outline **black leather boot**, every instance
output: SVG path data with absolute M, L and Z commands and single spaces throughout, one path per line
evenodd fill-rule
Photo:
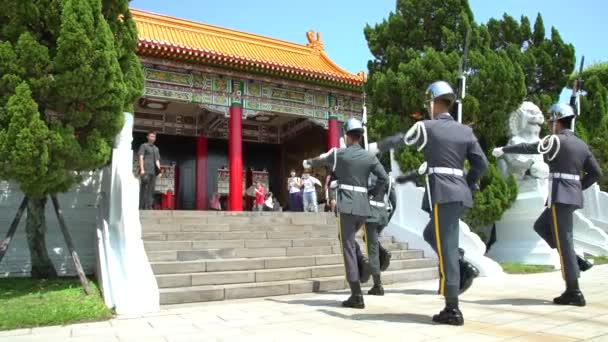
M 437 323 L 450 325 L 461 326 L 464 324 L 464 321 L 462 313 L 458 307 L 454 307 L 450 308 L 446 307 L 438 314 L 433 316 L 432 320 Z
M 580 271 L 584 272 L 588 270 L 593 267 L 593 264 L 584 258 L 577 255 L 577 261 Z
M 351 290 L 351 296 L 347 300 L 342 302 L 342 306 L 344 307 L 360 309 L 364 309 L 365 307 L 364 301 L 361 289 L 360 282 L 348 282 Z
M 474 279 L 479 276 L 479 270 L 475 266 L 468 262 L 464 258 L 464 250 L 459 247 L 459 255 L 460 277 L 460 285 L 459 289 L 461 294 L 468 290 L 472 284 Z
M 381 271 L 385 271 L 390 265 L 392 254 L 387 250 L 379 243 L 379 253 L 380 269 Z
M 373 275 L 374 286 L 368 291 L 369 296 L 370 295 L 383 296 L 384 294 L 384 289 L 381 282 L 381 278 L 380 275 Z
M 578 306 L 582 307 L 586 305 L 586 301 L 581 291 L 577 289 L 575 290 L 567 290 L 560 296 L 553 299 L 553 303 L 560 305 L 569 305 Z
M 367 283 L 369 280 L 371 276 L 371 267 L 369 261 L 369 260 L 366 256 L 362 255 L 360 255 L 358 259 L 358 267 L 359 271 L 360 283 Z

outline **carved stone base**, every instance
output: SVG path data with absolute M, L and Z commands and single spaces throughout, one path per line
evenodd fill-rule
M 545 208 L 544 204 L 546 199 L 547 187 L 546 180 L 539 181 L 529 180 L 537 184 L 525 184 L 525 188 L 531 190 L 519 193 L 517 199 L 512 206 L 503 215 L 502 219 L 496 223 L 496 243 L 491 248 L 487 255 L 496 261 L 518 263 L 532 265 L 548 265 L 560 268 L 559 256 L 555 250 L 550 248 L 546 242 L 535 232 L 533 227 L 536 220 Z

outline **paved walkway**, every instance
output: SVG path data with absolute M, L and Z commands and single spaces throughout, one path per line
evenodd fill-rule
M 562 292 L 562 280 L 559 272 L 530 275 L 510 275 L 500 279 L 478 279 L 470 291 L 461 297 L 461 307 L 465 317 L 465 327 L 438 326 L 431 323 L 429 316 L 442 308 L 442 301 L 436 294 L 436 280 L 388 287 L 385 297 L 366 297 L 367 310 L 344 309 L 337 305 L 344 297 L 344 292 L 336 293 L 300 295 L 166 307 L 161 312 L 141 317 L 123 317 L 109 321 L 58 327 L 39 328 L 0 332 L 0 342 L 41 341 L 47 342 L 106 341 L 154 342 L 209 341 L 374 341 L 497 341 L 501 340 L 520 341 L 573 341 L 577 340 L 608 341 L 608 265 L 596 267 L 582 276 L 581 283 L 589 306 L 582 308 L 552 305 L 551 299 Z

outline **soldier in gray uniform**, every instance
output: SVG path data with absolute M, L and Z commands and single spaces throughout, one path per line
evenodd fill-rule
M 450 85 L 442 80 L 430 85 L 426 91 L 427 100 L 426 107 L 432 119 L 418 122 L 406 133 L 384 139 L 376 148 L 381 151 L 385 151 L 399 144 L 414 145 L 423 152 L 428 166 L 426 171 L 427 179 L 427 186 L 422 205 L 423 209 L 431 214 L 431 218 L 423 234 L 425 240 L 436 251 L 439 260 L 440 282 L 439 293 L 445 297 L 446 307 L 438 314 L 433 316 L 433 321 L 444 324 L 457 325 L 464 324 L 463 316 L 458 305 L 458 296 L 460 292 L 461 282 L 459 248 L 459 220 L 466 208 L 472 208 L 472 194 L 477 182 L 487 167 L 488 162 L 471 128 L 457 122 L 448 112 L 455 100 L 455 95 Z M 463 170 L 465 160 L 469 161 L 470 169 L 466 176 Z M 375 149 L 370 146 L 370 151 Z
M 547 207 L 534 224 L 535 231 L 548 243 L 551 248 L 557 248 L 560 257 L 562 276 L 566 284 L 566 290 L 561 296 L 554 298 L 554 304 L 584 306 L 587 302 L 579 288 L 578 279 L 580 271 L 586 271 L 593 265 L 575 253 L 573 242 L 573 212 L 583 207 L 583 200 L 582 191 L 594 184 L 602 176 L 601 168 L 587 145 L 575 135 L 571 128 L 575 115 L 571 107 L 566 104 L 554 104 L 549 111 L 549 122 L 552 135 L 543 138 L 539 143 L 529 144 L 521 144 L 504 147 L 498 147 L 493 150 L 493 156 L 498 157 L 505 153 L 532 154 L 543 154 L 545 161 L 549 164 L 550 172 L 549 193 L 547 201 Z
M 363 132 L 362 122 L 352 117 L 345 124 L 344 130 L 346 134 L 346 148 L 334 149 L 314 159 L 304 161 L 303 166 L 322 167 L 331 167 L 337 179 L 337 210 L 339 214 L 339 234 L 343 251 L 346 277 L 351 290 L 351 296 L 341 304 L 345 307 L 358 308 L 365 308 L 360 282 L 360 271 L 358 263 L 355 235 L 371 214 L 369 202 L 369 196 L 375 196 L 380 193 L 384 194 L 384 189 L 389 180 L 387 174 L 375 155 L 362 148 L 360 143 Z M 375 187 L 368 193 L 367 182 L 370 172 L 378 177 Z
M 369 295 L 384 296 L 384 290 L 381 279 L 381 272 L 387 269 L 390 263 L 391 254 L 388 250 L 384 249 L 378 240 L 383 229 L 388 225 L 396 207 L 396 195 L 394 191 L 394 187 L 389 186 L 388 195 L 386 192 L 376 194 L 376 196 L 370 197 L 369 203 L 370 203 L 371 214 L 368 218 L 365 225 L 365 242 L 370 265 L 371 273 L 373 280 L 373 286 L 368 292 Z M 369 188 L 370 194 L 378 179 L 374 175 L 370 175 Z

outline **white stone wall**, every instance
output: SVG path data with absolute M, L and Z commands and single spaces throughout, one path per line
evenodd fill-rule
M 90 275 L 95 272 L 95 250 L 97 214 L 98 210 L 97 206 L 101 183 L 102 171 L 88 173 L 83 182 L 64 194 L 58 194 L 58 199 L 71 235 L 85 272 Z M 47 233 L 46 242 L 49 255 L 59 275 L 76 275 L 74 264 L 70 256 L 58 223 L 50 197 L 47 202 L 46 211 Z M 0 277 L 11 276 L 28 276 L 30 271 L 30 258 L 25 233 L 25 223 L 28 214 L 24 213 L 16 233 L 6 254 L 0 264 Z M 0 239 L 4 239 L 23 197 L 16 184 L 5 181 L 0 181 Z

